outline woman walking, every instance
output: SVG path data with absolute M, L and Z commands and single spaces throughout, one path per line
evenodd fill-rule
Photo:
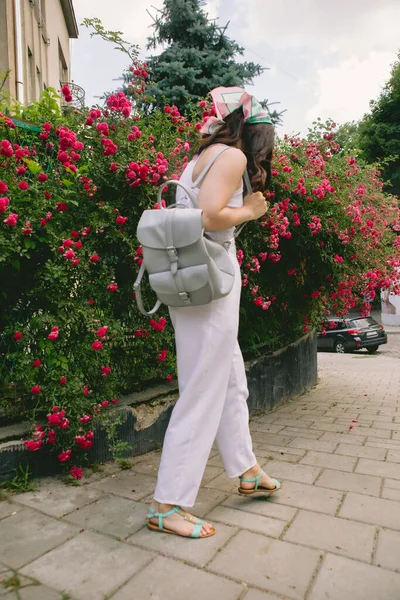
M 244 363 L 237 340 L 241 286 L 241 278 L 233 236 L 235 226 L 262 217 L 267 211 L 267 204 L 262 193 L 269 184 L 271 171 L 270 165 L 274 142 L 274 130 L 270 118 L 255 98 L 240 88 L 227 88 L 220 87 L 211 92 L 218 117 L 210 117 L 202 129 L 203 136 L 197 155 L 188 165 L 181 178 L 182 183 L 192 189 L 203 212 L 204 227 L 210 237 L 227 246 L 235 271 L 235 283 L 229 295 L 205 305 L 169 309 L 175 332 L 180 396 L 173 410 L 165 438 L 154 498 L 147 514 L 149 528 L 186 537 L 203 538 L 215 534 L 215 527 L 181 509 L 194 506 L 212 445 L 215 441 L 229 478 L 240 477 L 239 494 L 248 495 L 259 493 L 267 494 L 279 490 L 280 484 L 262 471 L 252 450 L 247 402 L 248 393 Z M 247 167 L 253 192 L 243 198 L 243 177 Z M 177 203 L 191 203 L 179 187 L 177 194 Z

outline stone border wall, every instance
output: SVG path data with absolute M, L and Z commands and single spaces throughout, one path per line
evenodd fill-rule
M 267 354 L 246 363 L 249 391 L 248 400 L 250 415 L 267 413 L 279 405 L 302 394 L 317 383 L 317 352 L 315 332 L 311 332 L 292 344 L 276 352 Z M 119 409 L 123 415 L 123 422 L 119 427 L 119 439 L 128 442 L 130 446 L 127 456 L 137 456 L 161 448 L 164 436 L 174 404 L 178 396 L 177 381 L 139 393 L 135 393 L 121 399 Z M 8 479 L 13 476 L 18 465 L 29 465 L 32 473 L 35 477 L 49 475 L 59 472 L 59 462 L 55 455 L 45 450 L 33 453 L 26 450 L 21 439 L 29 434 L 26 424 L 0 428 L 0 480 Z M 96 442 L 89 455 L 90 463 L 103 462 L 112 458 L 108 449 L 104 432 L 100 430 L 96 432 Z

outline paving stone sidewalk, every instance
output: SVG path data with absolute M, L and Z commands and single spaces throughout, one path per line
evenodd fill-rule
M 0 502 L 0 577 L 7 585 L 0 585 L 1 600 L 277 600 L 400 600 L 400 361 L 387 355 L 339 355 L 324 353 L 319 355 L 320 382 L 312 391 L 275 411 L 252 420 L 254 445 L 261 464 L 269 473 L 283 481 L 283 489 L 267 499 L 242 498 L 236 492 L 237 482 L 226 478 L 217 452 L 211 454 L 194 512 L 216 524 L 217 534 L 206 540 L 188 540 L 147 531 L 144 520 L 145 509 L 155 485 L 159 454 L 154 453 L 133 459 L 132 471 L 123 471 L 113 464 L 105 464 L 104 471 L 90 474 L 79 487 L 68 487 L 55 478 L 40 481 L 38 491 L 15 496 L 8 502 Z M 16 573 L 21 587 L 12 588 L 11 579 Z

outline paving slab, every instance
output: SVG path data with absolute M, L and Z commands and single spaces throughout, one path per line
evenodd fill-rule
M 205 600 L 237 600 L 243 589 L 243 585 L 181 563 L 166 557 L 158 557 L 152 563 L 126 584 L 113 596 L 111 600 L 131 600 L 135 599 L 146 600 Z
M 282 596 L 279 597 L 274 595 L 256 590 L 253 589 L 248 591 L 243 600 L 281 600 Z
M 400 501 L 400 490 L 391 489 L 384 486 L 384 487 L 381 494 L 382 498 L 393 500 Z
M 165 533 L 151 531 L 146 527 L 128 538 L 128 543 L 152 551 L 163 553 L 164 555 L 178 559 L 200 567 L 204 567 L 219 552 L 220 548 L 224 546 L 230 538 L 234 536 L 238 531 L 237 527 L 228 526 L 220 523 L 216 529 L 216 534 L 208 538 L 199 540 L 193 539 L 183 539 L 182 537 Z
M 317 549 L 321 549 L 346 556 L 349 558 L 355 558 L 363 561 L 370 562 L 372 554 L 376 529 L 374 526 L 365 524 L 352 522 L 344 519 L 312 512 L 301 510 L 296 517 L 283 537 L 284 540 L 306 545 Z
M 135 473 L 129 470 L 130 471 L 121 471 L 111 476 L 89 485 L 94 488 L 94 489 L 115 494 L 133 500 L 139 500 L 153 493 L 156 485 L 156 477 L 152 476 Z
M 20 589 L 19 592 L 20 600 L 61 600 L 62 597 L 61 594 L 49 588 L 42 585 L 33 585 Z
M 24 508 L 15 514 L 0 521 L 0 559 L 3 563 L 12 568 L 17 569 L 42 555 L 42 554 L 64 542 L 79 532 L 79 528 L 71 524 L 61 522 L 27 508 Z
M 286 446 L 296 437 L 300 437 L 297 435 L 289 436 L 285 436 L 277 434 L 271 434 L 267 432 L 255 432 L 252 436 L 253 441 L 257 443 L 264 444 L 270 444 L 280 446 Z
M 15 514 L 20 511 L 22 507 L 10 501 L 1 501 L 0 504 L 0 520 Z
M 379 532 L 378 542 L 375 556 L 373 561 L 375 565 L 394 571 L 400 572 L 400 532 L 387 529 L 384 529 Z
M 360 473 L 375 475 L 382 477 L 386 477 L 400 480 L 400 464 L 394 462 L 392 463 L 366 459 L 360 459 L 357 465 L 355 472 Z
M 325 452 L 333 452 L 337 446 L 337 442 L 333 441 L 326 441 L 305 439 L 297 437 L 289 444 L 289 448 L 290 447 L 301 449 L 318 451 Z
M 320 439 L 322 441 L 327 441 L 339 443 L 350 443 L 356 445 L 362 445 L 367 440 L 367 436 L 365 435 L 362 436 L 354 433 L 354 428 L 347 433 L 342 434 L 329 432 L 325 432 Z
M 245 531 L 241 531 L 238 535 L 225 546 L 208 566 L 209 570 L 219 575 L 227 576 L 265 590 L 285 595 L 296 600 L 302 600 L 320 558 L 320 552 L 277 540 L 272 540 L 267 537 Z
M 135 502 L 121 497 L 108 495 L 93 503 L 67 515 L 64 519 L 86 529 L 90 529 L 119 538 L 125 538 L 145 526 L 146 506 L 142 503 Z
M 252 431 L 254 432 L 258 431 L 261 432 L 265 432 L 278 433 L 284 429 L 285 425 L 281 425 L 273 423 L 253 422 L 251 426 Z
M 246 512 L 281 520 L 286 522 L 292 520 L 298 509 L 291 507 L 269 500 L 273 496 L 243 497 L 236 494 L 227 498 L 222 505 L 227 507 Z
M 352 473 L 330 469 L 325 469 L 315 484 L 317 486 L 326 487 L 332 489 L 357 492 L 374 496 L 379 496 L 382 482 L 381 478 L 368 475 Z
M 283 504 L 298 508 L 303 508 L 327 514 L 335 514 L 343 496 L 342 492 L 336 490 L 297 483 L 297 482 L 286 481 L 280 491 L 271 496 L 269 501 L 272 503 Z
M 352 472 L 357 462 L 357 458 L 333 454 L 316 452 L 314 451 L 310 451 L 300 460 L 300 464 L 305 464 L 345 471 Z
M 323 433 L 323 431 L 314 431 L 310 429 L 298 427 L 285 427 L 280 434 L 285 435 L 289 435 L 293 437 L 301 437 L 305 439 L 319 439 Z
M 386 460 L 389 462 L 391 462 L 400 463 L 400 449 L 398 450 L 390 450 L 388 451 Z
M 400 574 L 387 570 L 339 556 L 328 554 L 324 559 L 322 566 L 313 585 L 309 600 L 397 600 L 400 596 Z
M 306 465 L 294 464 L 282 461 L 278 461 L 272 460 L 262 464 L 264 470 L 272 477 L 282 480 L 288 480 L 301 483 L 312 484 L 322 470 L 318 467 L 314 467 Z
M 271 537 L 278 538 L 281 534 L 286 525 L 285 521 L 260 515 L 254 514 L 240 510 L 233 509 L 225 506 L 218 506 L 207 516 L 207 520 L 213 523 L 217 522 L 224 523 L 228 525 L 235 526 Z
M 382 526 L 397 530 L 400 530 L 400 503 L 390 500 L 364 495 L 353 493 L 349 493 L 346 497 L 339 511 L 339 516 L 349 519 Z
M 352 456 L 361 458 L 365 458 L 379 460 L 384 460 L 387 453 L 386 449 L 382 448 L 377 448 L 361 446 L 350 444 L 340 443 L 335 452 L 335 454 L 339 454 L 347 456 Z
M 112 593 L 150 562 L 154 554 L 142 549 L 137 549 L 132 546 L 92 532 L 83 532 L 56 549 L 50 552 L 23 568 L 22 573 L 35 578 L 48 586 L 71 595 L 78 600 L 104 600 L 104 597 Z
M 14 501 L 18 504 L 21 504 L 33 508 L 50 516 L 60 517 L 78 508 L 80 508 L 98 499 L 103 495 L 102 492 L 86 485 L 72 486 L 63 485 L 59 480 L 47 479 L 40 483 L 38 491 L 21 494 L 15 497 Z

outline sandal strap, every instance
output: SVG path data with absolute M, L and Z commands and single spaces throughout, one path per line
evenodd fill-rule
M 259 486 L 259 482 L 261 478 L 265 473 L 261 469 L 261 471 L 257 477 L 253 478 L 246 478 L 240 477 L 240 481 L 242 482 L 251 483 L 255 483 L 255 489 L 257 490 Z
M 175 513 L 177 513 L 184 519 L 190 522 L 194 525 L 190 538 L 199 538 L 201 534 L 202 528 L 205 522 L 204 520 L 200 519 L 195 523 L 190 519 L 180 512 L 178 512 L 182 510 L 180 506 L 176 506 L 168 512 L 164 513 L 158 513 L 150 506 L 146 515 L 146 519 L 158 518 L 158 526 L 161 532 L 163 529 L 163 519 Z
M 205 522 L 204 521 L 204 520 L 199 519 L 194 526 L 193 530 L 190 537 L 193 538 L 199 538 L 201 534 L 202 528 Z
M 180 506 L 176 506 L 172 509 L 164 513 L 159 513 L 155 511 L 152 507 L 149 507 L 146 517 L 148 519 L 154 518 L 158 518 L 158 526 L 161 531 L 163 530 L 163 522 L 164 518 L 165 518 L 172 515 L 172 514 L 176 513 L 180 510 Z

